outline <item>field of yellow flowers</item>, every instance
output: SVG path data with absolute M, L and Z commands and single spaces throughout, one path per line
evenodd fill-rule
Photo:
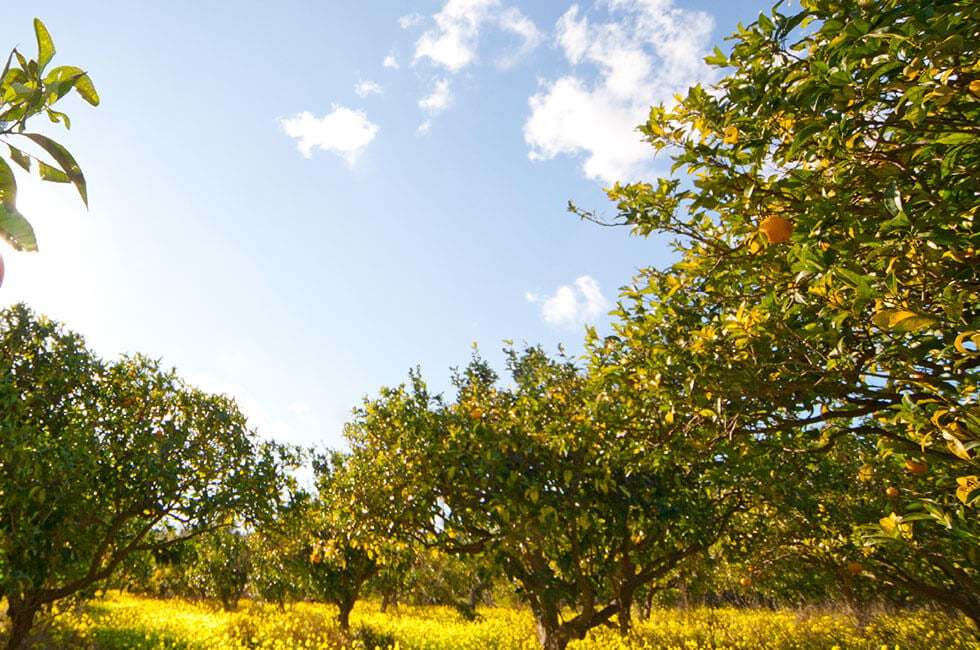
M 382 614 L 376 602 L 359 602 L 351 618 L 352 631 L 349 637 L 342 635 L 335 620 L 336 610 L 327 604 L 297 603 L 282 609 L 272 605 L 243 601 L 238 611 L 227 613 L 207 603 L 146 598 L 112 591 L 101 598 L 54 618 L 37 636 L 36 647 L 103 649 L 285 649 L 322 648 L 422 650 L 535 650 L 537 646 L 532 618 L 526 610 L 502 607 L 480 609 L 477 621 L 465 621 L 454 608 L 398 606 Z M 569 646 L 576 650 L 629 650 L 721 648 L 733 649 L 780 648 L 856 648 L 882 650 L 897 648 L 980 648 L 967 621 L 936 612 L 917 611 L 872 616 L 863 631 L 851 617 L 839 613 L 702 608 L 683 610 L 656 610 L 648 620 L 637 622 L 633 636 L 623 639 L 611 628 L 596 630 L 586 639 Z

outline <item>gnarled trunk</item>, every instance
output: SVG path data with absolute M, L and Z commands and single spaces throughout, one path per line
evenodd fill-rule
M 557 612 L 554 612 L 554 616 L 548 615 L 541 616 L 536 613 L 536 624 L 538 639 L 542 650 L 565 650 L 570 640 L 568 630 L 561 625 L 558 620 Z

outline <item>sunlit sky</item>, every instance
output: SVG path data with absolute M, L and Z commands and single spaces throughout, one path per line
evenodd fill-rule
M 73 96 L 61 102 L 72 121 L 71 132 L 42 118 L 32 126 L 64 144 L 78 159 L 89 185 L 88 211 L 71 188 L 19 176 L 18 208 L 34 222 L 41 251 L 21 254 L 0 247 L 7 266 L 0 305 L 22 301 L 80 333 L 101 357 L 142 353 L 175 368 L 189 383 L 234 396 L 260 435 L 302 445 L 342 447 L 342 426 L 364 397 L 403 380 L 418 365 L 434 390 L 449 390 L 450 368 L 468 363 L 474 342 L 501 372 L 505 339 L 581 354 L 586 323 L 606 332 L 619 289 L 641 268 L 670 262 L 669 242 L 631 237 L 626 230 L 585 223 L 566 211 L 568 201 L 611 217 L 615 211 L 602 190 L 614 183 L 666 175 L 669 161 L 655 158 L 636 130 L 650 108 L 696 82 L 718 78 L 701 60 L 742 22 L 748 24 L 773 3 L 750 0 L 608 0 L 590 3 L 471 0 L 339 2 L 165 2 L 36 0 L 6 5 L 0 28 L 0 47 L 36 56 L 32 19 L 43 19 L 58 50 L 52 65 L 77 65 L 89 71 L 103 102 L 95 109 Z

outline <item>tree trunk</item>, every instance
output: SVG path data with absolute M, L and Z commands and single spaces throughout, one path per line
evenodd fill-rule
M 565 650 L 570 640 L 566 630 L 556 623 L 554 625 L 542 622 L 540 619 L 536 621 L 538 638 L 542 650 Z
M 8 602 L 7 616 L 9 620 L 9 635 L 6 646 L 6 650 L 18 650 L 25 641 L 34 622 L 35 616 L 40 607 L 40 603 L 30 598 L 26 599 L 20 596 L 9 596 Z
M 534 596 L 530 603 L 535 619 L 538 639 L 542 650 L 564 650 L 568 644 L 570 639 L 566 631 L 561 624 L 559 614 L 558 607 L 539 596 Z
M 350 628 L 349 617 L 354 605 L 354 602 L 342 601 L 338 605 L 339 609 L 338 620 L 342 631 L 346 633 Z
M 617 595 L 617 600 L 619 607 L 617 614 L 619 629 L 621 636 L 628 636 L 631 628 L 632 606 L 636 590 L 636 586 L 629 583 L 621 584 Z
M 380 613 L 386 613 L 389 607 L 394 601 L 394 589 L 382 589 L 382 600 L 380 608 Z

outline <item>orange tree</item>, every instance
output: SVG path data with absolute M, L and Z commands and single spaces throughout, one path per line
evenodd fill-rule
M 728 75 L 713 89 L 694 87 L 672 107 L 654 107 L 642 131 L 657 150 L 668 150 L 687 177 L 616 186 L 608 193 L 617 206 L 617 219 L 641 234 L 673 234 L 680 261 L 665 270 L 648 269 L 623 293 L 618 334 L 631 354 L 672 384 L 674 408 L 687 416 L 707 408 L 729 414 L 732 435 L 751 442 L 751 453 L 780 480 L 784 458 L 828 452 L 839 440 L 860 438 L 873 441 L 872 478 L 903 476 L 900 498 L 878 504 L 875 517 L 857 519 L 874 578 L 956 608 L 980 623 L 979 536 L 976 448 L 980 445 L 977 369 L 980 364 L 980 293 L 977 170 L 980 165 L 980 6 L 969 0 L 803 0 L 801 12 L 786 17 L 775 10 L 737 33 L 730 57 L 717 50 L 708 62 L 727 67 Z M 875 483 L 854 488 L 882 490 L 889 486 Z
M 303 521 L 305 548 L 308 552 L 307 576 L 311 596 L 324 598 L 338 607 L 338 621 L 343 631 L 349 630 L 349 616 L 367 581 L 379 573 L 384 559 L 382 550 L 392 545 L 396 541 L 378 533 L 373 525 L 377 522 L 355 502 L 348 500 L 352 481 L 361 480 L 345 467 L 346 456 L 338 451 L 314 456 L 313 466 L 316 474 L 317 495 L 308 502 Z
M 139 356 L 106 363 L 87 349 L 80 337 L 19 305 L 0 311 L 0 589 L 7 602 L 7 648 L 20 647 L 41 607 L 93 588 L 116 572 L 127 557 L 139 552 L 171 545 L 224 525 L 230 515 L 256 520 L 279 500 L 283 480 L 275 447 L 257 444 L 235 404 L 226 397 L 206 394 L 184 384 L 173 373 L 161 371 L 156 363 Z M 155 534 L 168 527 L 171 535 Z
M 686 436 L 694 422 L 669 421 L 654 403 L 628 397 L 629 383 L 616 367 L 603 367 L 598 359 L 586 372 L 564 359 L 553 359 L 533 347 L 521 353 L 510 350 L 509 364 L 513 387 L 501 386 L 495 373 L 478 357 L 455 376 L 456 400 L 452 404 L 430 394 L 418 373 L 413 374 L 410 386 L 383 390 L 379 398 L 367 401 L 347 430 L 354 461 L 374 468 L 375 481 L 362 483 L 358 503 L 424 543 L 450 553 L 483 553 L 516 585 L 535 616 L 541 646 L 550 650 L 562 648 L 591 629 L 618 616 L 623 631 L 628 629 L 633 597 L 639 587 L 667 577 L 680 564 L 706 550 L 726 528 L 744 501 L 739 489 L 725 481 L 726 436 Z
M 87 189 L 81 169 L 67 149 L 42 133 L 27 132 L 27 122 L 32 117 L 44 115 L 52 122 L 71 126 L 67 115 L 53 108 L 54 104 L 73 90 L 92 106 L 99 104 L 99 98 L 91 79 L 85 71 L 75 66 L 48 67 L 55 53 L 53 41 L 44 24 L 35 18 L 34 27 L 38 52 L 37 59 L 28 59 L 16 49 L 12 50 L 0 75 L 0 140 L 6 147 L 10 160 L 26 171 L 31 171 L 35 164 L 42 180 L 74 184 L 83 200 L 87 204 Z M 36 250 L 37 244 L 32 226 L 16 207 L 17 185 L 13 169 L 4 157 L 0 157 L 0 238 L 17 250 Z M 3 278 L 3 262 L 0 256 L 0 284 Z M 30 147 L 24 150 L 20 142 Z

